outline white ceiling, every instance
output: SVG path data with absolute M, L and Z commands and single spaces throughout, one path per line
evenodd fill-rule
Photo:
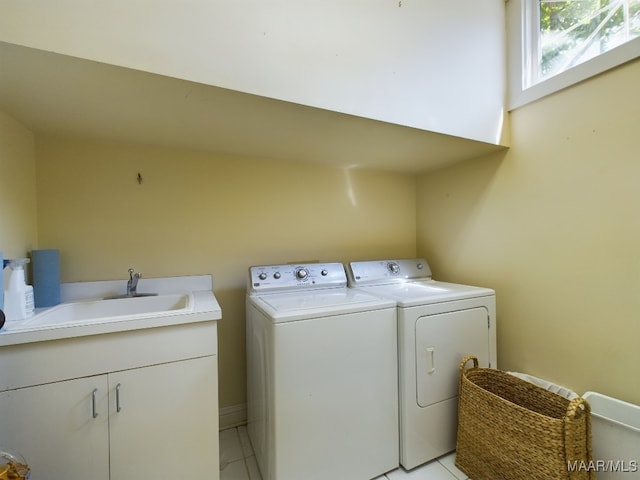
M 0 108 L 36 133 L 94 138 L 253 157 L 310 162 L 341 167 L 379 169 L 410 173 L 421 173 L 460 161 L 485 155 L 506 148 L 500 146 L 338 113 L 173 78 L 0 42 Z

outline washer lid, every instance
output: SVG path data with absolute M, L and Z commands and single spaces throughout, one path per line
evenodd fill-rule
M 368 293 L 362 290 L 345 288 L 331 288 L 320 290 L 309 290 L 302 292 L 292 292 L 265 294 L 249 297 L 255 306 L 261 310 L 276 323 L 316 318 L 395 307 L 395 301 L 389 298 L 382 298 Z
M 472 298 L 495 295 L 494 290 L 486 288 L 430 280 L 426 281 L 418 281 L 359 287 L 362 290 L 381 296 L 393 299 L 397 302 L 398 306 L 405 307 L 421 305 Z

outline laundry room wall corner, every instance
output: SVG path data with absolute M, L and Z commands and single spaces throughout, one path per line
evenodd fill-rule
M 640 222 L 640 197 L 638 193 L 640 138 L 636 132 L 640 119 L 640 97 L 632 94 L 640 82 L 640 58 L 511 112 L 511 147 L 503 159 L 496 155 L 471 160 L 420 177 L 418 185 L 418 254 L 428 258 L 435 277 L 448 281 L 483 285 L 496 290 L 498 362 L 501 369 L 524 372 L 580 392 L 594 391 L 635 404 L 640 403 L 640 382 L 635 381 L 640 357 L 637 340 L 640 336 L 638 281 L 640 269 Z

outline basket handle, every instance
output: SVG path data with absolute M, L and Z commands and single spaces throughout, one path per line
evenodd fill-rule
M 479 364 L 478 360 L 475 356 L 469 355 L 463 358 L 460 365 L 459 370 L 459 391 L 458 389 L 459 395 L 462 390 L 463 376 L 464 378 L 465 365 L 471 360 L 473 360 L 474 368 L 477 368 Z
M 573 421 L 578 414 L 590 414 L 590 406 L 588 402 L 581 397 L 577 397 L 571 400 L 567 408 L 567 412 L 565 418 L 566 421 Z
M 591 411 L 589 403 L 580 396 L 571 400 L 567 408 L 566 414 L 564 418 L 564 431 L 565 449 L 569 446 L 575 446 L 576 450 L 565 450 L 565 459 L 568 461 L 582 460 L 587 461 L 592 461 L 593 455 L 591 445 L 591 418 L 590 413 Z M 586 438 L 578 437 L 576 432 L 577 426 L 574 422 L 578 420 L 586 422 Z M 585 478 L 573 471 L 568 478 Z M 588 475 L 589 480 L 595 480 L 595 474 L 591 471 Z M 573 458 L 576 457 L 582 457 L 586 454 L 586 458 Z M 576 419 L 579 415 L 583 419 Z
M 462 376 L 463 373 L 465 369 L 465 365 L 471 360 L 473 360 L 474 368 L 477 368 L 479 365 L 478 358 L 472 355 L 468 355 L 463 358 L 460 365 L 460 375 Z

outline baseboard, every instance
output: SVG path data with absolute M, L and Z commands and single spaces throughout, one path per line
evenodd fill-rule
M 235 427 L 241 425 L 245 425 L 247 422 L 247 404 L 240 404 L 219 409 L 219 430 Z

